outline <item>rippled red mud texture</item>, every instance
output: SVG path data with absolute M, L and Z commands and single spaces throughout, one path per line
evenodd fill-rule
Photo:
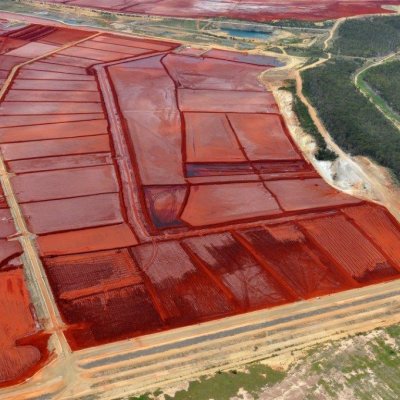
M 131 0 L 124 1 L 118 0 L 45 0 L 46 2 L 118 11 L 118 12 L 185 17 L 214 17 L 219 16 L 260 21 L 264 21 L 280 19 L 323 20 L 355 15 L 388 12 L 388 10 L 382 9 L 382 5 L 400 5 L 399 0 L 323 0 L 319 1 L 311 0 L 232 0 L 227 1 L 219 0 L 187 0 L 183 2 L 179 0 L 141 0 L 137 1 Z
M 20 69 L 0 106 L 0 148 L 8 169 L 13 173 L 12 184 L 30 230 L 38 236 L 37 245 L 62 316 L 68 327 L 65 334 L 71 346 L 75 350 L 113 341 L 278 305 L 397 278 L 400 271 L 400 226 L 387 210 L 337 191 L 322 180 L 294 143 L 272 95 L 256 79 L 266 69 L 280 65 L 279 60 L 217 50 L 204 53 L 180 48 L 178 44 L 102 34 L 48 56 L 46 44 L 54 47 L 85 38 L 76 31 L 44 30 L 28 27 L 12 35 L 20 42 L 0 57 L 7 69 L 41 51 L 44 57 Z M 4 236 L 13 231 L 5 223 Z M 39 37 L 34 40 L 18 39 L 31 35 Z M 3 247 L 5 256 L 14 249 Z

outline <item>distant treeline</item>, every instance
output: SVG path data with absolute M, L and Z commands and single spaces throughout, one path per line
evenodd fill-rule
M 353 155 L 361 155 L 369 157 L 392 170 L 396 177 L 400 179 L 400 133 L 368 99 L 358 91 L 353 82 L 352 75 L 360 66 L 360 62 L 349 60 L 338 60 L 334 59 L 316 68 L 307 70 L 302 73 L 304 89 L 304 93 L 312 102 L 315 106 L 326 127 L 338 145 L 347 152 Z
M 400 45 L 400 16 L 395 16 L 389 17 L 371 17 L 363 19 L 349 19 L 340 26 L 337 33 L 337 37 L 329 51 L 335 54 L 367 58 L 376 57 L 381 57 L 397 50 Z

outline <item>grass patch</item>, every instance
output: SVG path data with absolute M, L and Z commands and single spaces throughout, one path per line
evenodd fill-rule
M 208 400 L 212 398 L 216 400 L 228 400 L 237 394 L 240 389 L 242 388 L 251 394 L 256 395 L 264 386 L 272 386 L 282 380 L 287 375 L 283 372 L 277 371 L 267 366 L 258 364 L 252 364 L 247 367 L 248 372 L 235 371 L 217 373 L 215 376 L 201 378 L 199 381 L 191 382 L 187 391 L 181 391 L 176 393 L 174 397 L 165 396 L 166 400 Z

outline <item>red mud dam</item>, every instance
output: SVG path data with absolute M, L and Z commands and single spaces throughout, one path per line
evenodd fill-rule
M 322 0 L 318 1 L 312 0 L 189 0 L 182 1 L 178 0 L 100 0 L 44 0 L 45 2 L 84 7 L 94 9 L 100 9 L 124 13 L 132 13 L 178 17 L 225 17 L 261 21 L 267 21 L 281 19 L 296 19 L 312 21 L 331 19 L 349 16 L 390 12 L 382 6 L 400 5 L 400 0 Z
M 272 95 L 258 80 L 260 74 L 278 63 L 268 58 L 214 50 L 200 52 L 178 44 L 58 28 L 48 30 L 32 25 L 2 35 L 1 39 L 0 71 L 5 79 L 12 67 L 36 58 L 18 70 L 0 104 L 0 149 L 8 171 L 12 174 L 11 183 L 30 231 L 37 236 L 37 246 L 66 329 L 64 334 L 73 350 L 301 300 L 400 277 L 400 226 L 387 210 L 337 191 L 322 180 L 294 143 Z M 1 342 L 0 381 L 4 383 L 20 378 L 40 363 L 44 355 L 19 263 L 14 260 L 22 253 L 17 241 L 7 240 L 15 232 L 10 212 L 3 200 L 1 212 L 2 262 L 0 338 Z

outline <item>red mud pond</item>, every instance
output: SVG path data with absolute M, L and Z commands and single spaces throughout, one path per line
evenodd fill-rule
M 6 44 L 0 55 L 0 70 L 8 74 L 12 67 L 36 58 L 19 69 L 0 104 L 0 150 L 11 176 L 11 184 L 29 230 L 37 236 L 37 247 L 66 329 L 64 333 L 73 351 L 109 342 L 270 307 L 398 278 L 400 271 L 400 226 L 385 208 L 336 191 L 323 180 L 303 156 L 292 139 L 273 96 L 257 79 L 261 72 L 274 67 L 274 61 L 222 51 L 181 51 L 180 44 L 128 38 L 105 34 L 89 38 L 93 33 L 31 25 L 2 35 Z M 0 385 L 19 381 L 36 371 L 47 357 L 46 336 L 35 317 L 19 257 L 22 252 L 4 195 L 0 207 L 0 313 Z
M 131 0 L 124 1 L 118 0 L 45 0 L 46 2 L 86 7 L 94 9 L 103 9 L 126 13 L 141 13 L 145 14 L 184 17 L 224 17 L 262 21 L 281 19 L 319 20 L 334 19 L 348 16 L 389 12 L 381 7 L 384 5 L 399 5 L 400 1 L 396 0 L 323 0 L 319 1 L 311 0 L 232 0 L 225 1 L 221 0 L 187 0 L 183 3 L 178 0 L 141 0 L 137 1 Z

